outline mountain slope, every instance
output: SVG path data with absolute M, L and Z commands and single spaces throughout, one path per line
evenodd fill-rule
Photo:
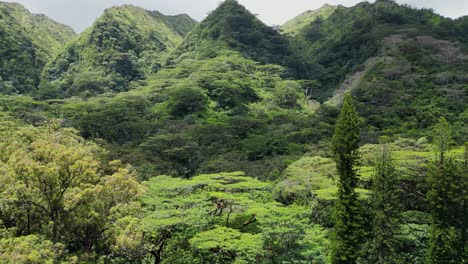
M 326 19 L 339 7 L 335 6 L 326 4 L 320 8 L 316 10 L 309 10 L 290 20 L 281 26 L 282 33 L 293 36 L 299 33 L 302 29 L 318 19 Z
M 287 39 L 281 35 L 274 29 L 267 26 L 253 15 L 243 6 L 234 0 L 226 0 L 219 5 L 217 9 L 210 13 L 208 17 L 203 21 L 188 35 L 186 39 L 173 55 L 175 60 L 188 56 L 211 57 L 215 56 L 220 49 L 229 49 L 241 52 L 246 57 L 264 63 L 272 63 L 283 64 L 288 56 L 291 54 Z
M 73 38 L 75 34 L 72 29 L 56 22 L 43 15 L 38 15 L 32 14 L 19 4 L 0 2 L 0 92 L 13 93 L 24 93 L 32 90 L 36 88 L 39 82 L 40 73 L 46 64 L 66 42 Z
M 303 71 L 301 77 L 309 79 L 317 79 L 322 83 L 323 89 L 315 96 L 322 101 L 332 95 L 333 91 L 348 73 L 352 72 L 369 58 L 376 55 L 381 48 L 382 40 L 387 36 L 403 31 L 413 35 L 427 35 L 440 36 L 439 32 L 449 32 L 453 22 L 436 14 L 429 10 L 420 10 L 398 5 L 392 1 L 386 0 L 380 0 L 373 4 L 363 2 L 350 8 L 338 7 L 328 19 L 315 21 L 302 29 L 297 35 L 294 42 L 295 49 L 303 58 L 312 64 L 307 71 Z M 443 37 L 447 39 L 455 39 L 455 34 L 450 34 Z
M 309 64 L 310 68 L 302 73 L 302 78 L 320 81 L 320 85 L 311 94 L 312 98 L 338 107 L 344 92 L 351 91 L 356 99 L 360 113 L 366 120 L 367 140 L 372 141 L 377 139 L 381 134 L 417 137 L 425 135 L 428 128 L 435 124 L 438 117 L 444 116 L 454 124 L 460 141 L 466 133 L 462 125 L 466 120 L 466 81 L 468 56 L 466 51 L 467 43 L 462 34 L 466 31 L 466 21 L 462 18 L 455 21 L 440 16 L 429 10 L 421 10 L 399 5 L 389 0 L 380 0 L 373 4 L 363 3 L 349 8 L 339 7 L 327 19 L 314 21 L 300 30 L 294 39 L 294 48 Z
M 403 135 L 407 137 L 417 137 L 430 135 L 429 128 L 436 124 L 439 117 L 443 116 L 452 123 L 455 139 L 460 142 L 465 141 L 468 134 L 466 128 L 468 103 L 467 98 L 468 55 L 462 44 L 439 39 L 428 35 L 412 36 L 405 34 L 396 34 L 385 38 L 379 55 L 372 59 L 375 64 L 367 64 L 362 80 L 356 85 L 352 92 L 357 102 L 357 106 L 362 116 L 366 117 L 365 125 L 369 137 L 376 138 L 381 134 L 392 135 Z
M 51 62 L 45 70 L 43 76 L 45 81 L 53 81 L 55 86 L 46 85 L 48 89 L 56 89 L 65 96 L 77 95 L 87 91 L 92 94 L 99 93 L 111 90 L 116 91 L 128 90 L 129 82 L 142 79 L 144 75 L 158 71 L 166 56 L 180 44 L 187 33 L 197 22 L 186 15 L 166 16 L 156 11 L 148 11 L 141 8 L 129 5 L 107 9 L 94 24 L 77 38 L 66 46 L 64 50 Z

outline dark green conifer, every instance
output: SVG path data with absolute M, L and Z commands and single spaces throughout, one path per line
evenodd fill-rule
M 371 202 L 373 213 L 372 238 L 369 244 L 366 258 L 368 263 L 381 264 L 385 264 L 396 263 L 398 244 L 398 238 L 401 208 L 400 193 L 398 182 L 398 176 L 395 164 L 393 160 L 391 151 L 388 145 L 382 142 L 381 149 L 377 154 L 374 169 L 373 184 L 372 189 Z
M 364 233 L 363 228 L 363 220 L 361 206 L 355 189 L 358 183 L 358 177 L 356 171 L 356 167 L 359 157 L 358 151 L 360 139 L 360 121 L 350 94 L 346 94 L 344 100 L 342 110 L 335 128 L 335 132 L 332 141 L 332 146 L 339 176 L 338 183 L 338 198 L 334 210 L 334 233 L 332 239 L 331 263 L 344 263 L 348 264 L 355 263 L 359 256 L 360 248 L 363 242 Z
M 445 264 L 466 263 L 466 257 L 467 247 L 466 243 L 467 221 L 467 191 L 468 187 L 467 180 L 466 166 L 454 158 L 446 155 L 450 145 L 450 127 L 447 121 L 442 117 L 436 126 L 434 133 L 434 140 L 438 153 L 436 159 L 429 163 L 428 181 L 430 189 L 427 196 L 430 206 L 432 221 L 429 245 L 427 259 L 427 263 L 434 264 Z

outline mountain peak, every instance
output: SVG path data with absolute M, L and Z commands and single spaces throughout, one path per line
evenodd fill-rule
M 244 9 L 246 8 L 240 4 L 239 3 L 237 0 L 225 0 L 223 1 L 219 4 L 218 9 L 225 6 L 234 6 Z
M 335 5 L 331 5 L 327 3 L 326 3 L 320 7 L 319 10 L 322 9 L 326 8 L 335 7 Z
M 286 38 L 282 36 L 274 29 L 266 25 L 250 12 L 245 7 L 234 0 L 227 0 L 219 4 L 216 9 L 209 14 L 207 18 L 198 25 L 195 30 L 190 33 L 187 38 L 181 46 L 175 53 L 175 57 L 188 53 L 194 52 L 202 46 L 205 51 L 207 47 L 224 47 L 227 49 L 238 51 L 247 57 L 262 63 L 276 63 L 281 64 L 285 56 L 289 54 L 288 42 Z M 209 53 L 217 53 L 216 49 Z
M 29 12 L 22 4 L 14 2 L 4 2 L 0 1 L 0 7 L 3 8 L 8 8 L 18 10 L 24 11 L 29 13 Z
M 114 6 L 107 8 L 104 12 L 108 11 L 119 10 L 132 10 L 147 11 L 143 8 L 132 4 L 124 4 L 122 5 Z
M 299 31 L 313 22 L 318 19 L 325 19 L 329 17 L 338 7 L 333 5 L 325 4 L 318 9 L 312 10 L 307 11 L 292 19 L 285 23 L 281 28 L 283 33 L 289 35 L 295 35 L 299 33 Z
M 89 74 L 89 69 L 93 67 L 93 74 L 100 78 L 94 78 L 101 82 L 99 89 L 92 89 L 87 92 L 100 93 L 108 91 L 124 91 L 128 89 L 130 82 L 142 79 L 146 75 L 158 71 L 168 55 L 172 51 L 182 42 L 186 34 L 198 23 L 189 17 L 183 16 L 167 16 L 157 11 L 149 11 L 135 5 L 123 5 L 108 9 L 96 20 L 94 24 L 73 41 L 52 61 L 44 72 L 45 80 L 58 83 L 60 96 L 70 96 L 79 95 L 87 91 L 80 88 L 73 88 L 75 82 L 79 82 L 84 78 L 80 75 Z M 68 83 L 64 84 L 65 79 Z

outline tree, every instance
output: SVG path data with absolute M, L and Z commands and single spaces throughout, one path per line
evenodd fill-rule
M 257 261 L 264 263 L 281 260 L 314 260 L 314 262 L 323 258 L 325 254 L 312 248 L 312 244 L 323 242 L 324 230 L 314 226 L 313 230 L 319 238 L 308 236 L 307 231 L 310 227 L 307 210 L 304 206 L 285 207 L 273 200 L 271 196 L 271 184 L 246 176 L 241 172 L 231 172 L 196 176 L 189 179 L 161 176 L 154 177 L 144 184 L 148 189 L 146 193 L 140 197 L 142 204 L 141 212 L 131 217 L 120 217 L 112 229 L 115 240 L 114 254 L 123 257 L 128 262 L 151 258 L 155 263 L 250 263 Z M 308 253 L 301 255 L 302 249 Z
M 433 137 L 434 145 L 435 149 L 436 149 L 439 161 L 440 164 L 444 164 L 446 152 L 450 149 L 451 143 L 452 145 L 451 130 L 450 125 L 444 117 L 442 117 L 437 121 L 439 122 L 435 125 L 434 132 L 434 139 Z
M 68 117 L 73 125 L 81 130 L 82 135 L 86 138 L 103 138 L 113 143 L 124 144 L 131 141 L 138 142 L 148 134 L 152 129 L 152 124 L 150 118 L 151 114 L 149 101 L 140 96 L 127 96 L 123 97 L 119 97 L 108 100 L 101 100 L 98 102 L 89 102 L 85 104 L 70 104 L 65 108 L 62 109 L 64 115 Z
M 16 148 L 9 156 L 5 163 L 9 168 L 7 177 L 16 180 L 9 191 L 14 195 L 8 199 L 19 207 L 23 207 L 26 214 L 30 214 L 30 210 L 35 211 L 44 218 L 35 221 L 43 220 L 51 223 L 50 238 L 54 243 L 60 240 L 62 224 L 73 210 L 81 204 L 80 198 L 87 185 L 98 182 L 99 176 L 98 163 L 92 153 L 96 153 L 96 146 L 92 144 L 87 144 L 71 130 L 64 130 L 56 133 L 53 127 L 45 130 L 22 130 L 19 137 L 30 136 L 32 141 Z M 34 222 L 28 215 L 27 222 Z
M 8 264 L 23 263 L 59 263 L 59 260 L 62 260 L 65 252 L 63 243 L 53 244 L 51 241 L 47 240 L 40 236 L 34 235 L 27 235 L 29 236 L 13 237 L 0 237 L 0 263 Z
M 466 172 L 466 164 L 462 164 L 452 157 L 447 157 L 446 153 L 449 149 L 451 140 L 450 126 L 444 118 L 440 118 L 435 128 L 434 135 L 434 142 L 438 152 L 437 158 L 429 163 L 428 178 L 428 182 L 430 189 L 427 196 L 430 206 L 432 221 L 427 259 L 427 263 L 434 264 L 446 264 L 465 263 L 467 251 L 466 238 L 467 226 L 468 176 Z
M 333 218 L 334 224 L 334 231 L 331 245 L 332 249 L 331 258 L 332 263 L 355 263 L 359 255 L 360 247 L 364 236 L 362 211 L 358 195 L 355 190 L 358 183 L 358 177 L 355 168 L 358 162 L 359 156 L 358 150 L 360 139 L 359 117 L 353 104 L 351 95 L 349 93 L 345 95 L 343 106 L 335 130 L 332 140 L 332 147 L 339 177 L 338 182 L 338 198 L 335 205 Z
M 374 166 L 373 185 L 371 199 L 371 203 L 373 212 L 372 235 L 372 239 L 369 244 L 369 251 L 367 254 L 367 259 L 369 263 L 384 264 L 396 263 L 396 252 L 398 249 L 398 241 L 397 237 L 399 233 L 401 206 L 399 187 L 396 168 L 393 160 L 391 151 L 386 143 L 382 143 L 380 152 L 376 154 L 376 161 Z
M 183 85 L 182 86 L 176 87 L 171 91 L 170 98 L 168 102 L 168 108 L 169 112 L 172 116 L 179 117 L 183 117 L 189 114 L 196 114 L 205 111 L 207 107 L 208 99 L 203 90 L 199 88 L 195 88 Z
M 183 128 L 178 131 L 172 129 L 176 129 L 176 126 L 174 126 L 153 136 L 149 137 L 141 144 L 141 148 L 159 158 L 168 167 L 166 171 L 172 175 L 182 176 L 187 178 L 193 175 L 198 168 L 198 167 L 205 157 L 201 151 L 199 146 L 195 139 L 188 133 L 184 131 L 181 131 Z
M 243 233 L 239 230 L 225 227 L 217 227 L 217 228 L 204 232 L 197 233 L 189 242 L 200 253 L 203 263 L 228 263 L 235 261 L 234 263 L 251 263 L 256 261 L 260 256 L 264 254 L 263 247 L 263 243 L 261 234 L 257 234 Z
M 192 250 L 189 248 L 183 249 L 184 242 L 199 232 L 193 246 L 199 256 L 204 259 L 208 259 L 212 254 L 205 245 L 199 245 L 200 240 L 210 239 L 212 247 L 217 248 L 217 243 L 226 239 L 233 233 L 239 234 L 257 225 L 257 218 L 262 218 L 265 212 L 263 203 L 258 203 L 254 198 L 265 196 L 270 185 L 238 173 L 224 173 L 209 175 L 200 175 L 187 180 L 165 176 L 158 176 L 145 183 L 148 187 L 148 193 L 141 198 L 146 210 L 140 228 L 147 252 L 153 256 L 155 264 L 160 263 L 164 257 L 168 258 L 166 251 L 173 252 L 177 250 Z M 254 238 L 249 236 L 240 236 L 231 242 L 237 245 Z M 224 226 L 228 236 L 218 232 L 207 230 L 216 229 L 218 225 Z M 223 259 L 230 256 L 230 253 L 221 251 L 219 255 L 224 255 Z M 203 235 L 206 234 L 200 230 L 208 231 L 208 238 Z M 246 191 L 254 196 L 245 195 Z
M 109 82 L 106 78 L 101 76 L 103 74 L 92 72 L 83 72 L 78 74 L 77 74 L 70 88 L 66 92 L 66 96 L 84 95 L 86 92 L 89 95 L 94 95 L 98 94 L 103 93 L 108 90 Z M 46 89 L 50 90 L 49 86 L 45 85 L 45 87 L 41 87 L 41 89 Z
M 301 95 L 299 92 L 301 87 L 298 83 L 290 81 L 286 81 L 281 83 L 275 88 L 273 101 L 274 101 L 276 105 L 282 108 L 287 109 L 294 109 L 298 107 L 298 100 L 300 99 L 300 95 Z
M 0 133 L 0 182 L 0 208 L 1 206 L 0 219 L 7 229 L 15 230 L 16 234 L 26 236 L 36 234 L 49 240 L 54 244 L 61 243 L 65 244 L 70 252 L 102 253 L 106 251 L 107 240 L 112 240 L 106 232 L 115 221 L 112 216 L 112 211 L 117 207 L 132 203 L 143 190 L 131 169 L 116 161 L 106 164 L 102 160 L 103 150 L 93 143 L 87 142 L 72 129 L 60 129 L 53 123 L 45 127 L 36 128 L 18 125 L 6 126 Z

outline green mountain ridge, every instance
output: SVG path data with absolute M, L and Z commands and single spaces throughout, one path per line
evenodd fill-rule
M 107 9 L 104 13 L 93 25 L 68 44 L 63 50 L 44 70 L 43 79 L 46 83 L 51 82 L 40 90 L 40 94 L 55 93 L 62 97 L 66 97 L 85 93 L 91 95 L 112 91 L 116 92 L 128 90 L 131 82 L 144 78 L 144 76 L 158 71 L 168 55 L 173 50 L 181 43 L 185 35 L 197 22 L 186 15 L 166 16 L 156 11 L 148 11 L 142 8 L 130 5 Z M 95 82 L 83 82 L 91 79 Z
M 41 71 L 63 46 L 67 42 L 72 39 L 75 35 L 74 31 L 69 27 L 56 22 L 43 15 L 32 14 L 20 4 L 0 2 L 0 33 L 1 37 L 0 46 L 0 91 L 7 93 L 26 93 L 36 89 L 40 79 Z

